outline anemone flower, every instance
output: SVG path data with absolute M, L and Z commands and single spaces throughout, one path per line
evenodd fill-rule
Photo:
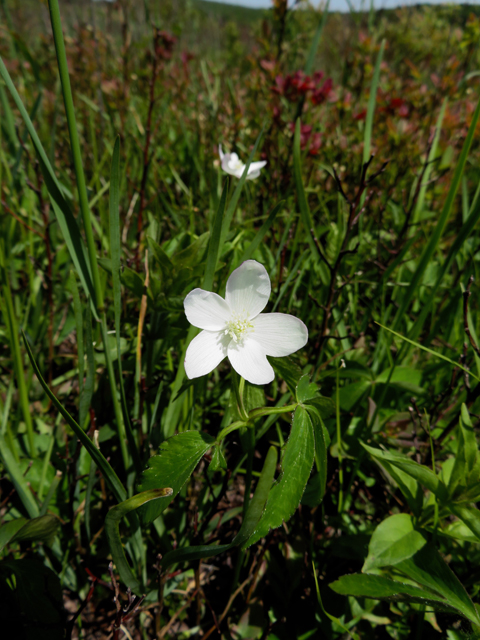
M 236 153 L 224 153 L 220 144 L 219 146 L 219 154 L 223 171 L 240 179 L 242 176 L 246 165 L 242 163 Z M 251 162 L 246 179 L 248 180 L 252 180 L 256 178 L 260 175 L 260 171 L 267 163 L 267 161 Z
M 197 288 L 190 292 L 184 300 L 185 313 L 189 322 L 203 331 L 192 340 L 187 350 L 185 360 L 185 370 L 188 378 L 193 379 L 210 373 L 226 356 L 239 375 L 251 383 L 261 385 L 271 382 L 274 378 L 274 372 L 266 356 L 280 357 L 289 355 L 304 347 L 308 339 L 308 330 L 304 323 L 292 315 L 280 313 L 262 313 L 268 301 L 271 291 L 270 279 L 264 266 L 254 260 L 247 260 L 234 270 L 227 281 L 225 299 L 214 293 Z

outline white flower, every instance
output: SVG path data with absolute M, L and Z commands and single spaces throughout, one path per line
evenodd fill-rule
M 219 146 L 219 154 L 223 171 L 238 178 L 242 177 L 246 165 L 242 163 L 236 153 L 224 153 L 220 144 Z M 261 161 L 257 162 L 252 162 L 249 167 L 248 173 L 246 177 L 247 180 L 252 180 L 256 178 L 260 175 L 260 171 L 267 163 L 267 161 Z
M 270 279 L 264 266 L 254 260 L 247 260 L 232 273 L 227 281 L 225 299 L 214 293 L 197 288 L 190 292 L 184 300 L 185 313 L 189 322 L 203 331 L 193 339 L 187 350 L 185 360 L 185 370 L 189 379 L 195 378 L 208 374 L 227 356 L 236 372 L 249 382 L 260 385 L 270 383 L 274 378 L 274 372 L 266 356 L 280 357 L 290 355 L 304 346 L 308 339 L 308 330 L 304 323 L 292 315 L 280 313 L 261 313 L 267 304 L 271 290 Z

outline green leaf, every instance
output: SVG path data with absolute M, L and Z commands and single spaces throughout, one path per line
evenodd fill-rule
M 190 244 L 186 248 L 171 256 L 171 261 L 176 269 L 191 268 L 198 266 L 204 259 L 210 237 L 210 232 L 206 232 L 197 238 Z
M 475 624 L 480 624 L 480 618 L 475 607 L 463 586 L 453 572 L 448 566 L 435 548 L 428 543 L 412 557 L 396 565 L 396 569 L 405 574 L 408 578 L 417 582 L 426 588 L 442 596 L 449 605 L 454 607 L 465 617 Z
M 272 529 L 280 526 L 292 516 L 299 504 L 310 474 L 313 462 L 315 449 L 315 440 L 312 422 L 308 413 L 302 406 L 298 406 L 295 412 L 289 439 L 285 446 L 284 454 L 282 462 L 282 474 L 274 485 L 269 496 L 264 514 L 256 530 L 246 545 L 249 546 L 263 537 Z
M 208 468 L 210 472 L 214 472 L 221 468 L 223 469 L 227 469 L 227 464 L 224 456 L 219 446 L 214 446 L 211 461 Z
M 310 383 L 310 379 L 308 375 L 304 375 L 299 381 L 296 387 L 296 396 L 297 402 L 302 403 L 311 400 L 315 397 L 318 390 L 318 386 L 314 383 Z
M 421 486 L 418 481 L 397 467 L 382 459 L 381 465 L 393 479 L 406 499 L 408 504 L 415 516 L 420 516 L 422 509 L 424 493 Z
M 470 473 L 473 469 L 479 457 L 478 454 L 478 446 L 473 426 L 466 405 L 462 402 L 461 409 L 461 417 L 460 415 L 459 425 L 462 432 L 465 449 L 465 456 L 467 467 L 467 473 Z
M 172 488 L 171 496 L 160 499 L 140 510 L 142 521 L 148 523 L 156 519 L 165 509 L 176 496 L 195 469 L 198 463 L 205 453 L 211 448 L 216 440 L 207 434 L 196 431 L 186 431 L 169 438 L 161 444 L 159 454 L 150 458 L 148 463 L 148 467 L 142 474 L 139 490 L 144 491 L 162 486 L 167 486 Z
M 190 562 L 215 556 L 232 548 L 232 544 L 220 545 L 215 545 L 198 545 L 189 547 L 185 547 L 171 551 L 165 554 L 162 559 L 162 570 L 165 571 L 170 567 L 175 564 L 183 562 Z
M 447 492 L 445 485 L 435 473 L 427 467 L 419 464 L 403 455 L 377 449 L 361 443 L 368 453 L 377 460 L 381 464 L 384 460 L 399 468 L 408 475 L 421 483 L 425 487 L 431 491 L 442 501 L 446 499 Z
M 239 532 L 235 538 L 232 544 L 236 546 L 241 545 L 244 550 L 253 543 L 250 540 L 263 515 L 265 507 L 271 488 L 277 464 L 277 452 L 275 447 L 271 446 L 268 451 L 258 483 L 253 496 L 248 506 L 247 512 L 243 521 Z
M 475 506 L 469 506 L 450 504 L 448 507 L 452 514 L 461 520 L 476 537 L 480 542 L 480 512 Z
M 450 607 L 444 598 L 433 592 L 399 581 L 380 576 L 367 574 L 351 574 L 343 576 L 335 582 L 329 584 L 330 588 L 337 593 L 345 596 L 362 597 L 394 601 L 402 601 L 417 602 L 424 605 L 439 606 L 443 609 L 458 612 L 454 607 Z
M 388 566 L 393 566 L 404 560 L 409 558 L 413 555 L 425 545 L 427 541 L 422 533 L 414 529 L 411 516 L 407 514 L 396 514 L 389 517 L 377 526 L 373 534 L 369 544 L 369 551 L 361 572 L 367 573 L 372 569 Z
M 169 277 L 174 269 L 174 265 L 166 253 L 158 243 L 154 239 L 147 235 L 147 241 L 150 251 L 154 258 L 158 263 L 164 277 Z
M 327 448 L 330 442 L 330 438 L 323 422 L 321 414 L 314 405 L 307 404 L 303 406 L 307 411 L 311 419 L 314 431 L 315 445 L 315 460 L 318 473 L 311 477 L 308 483 L 302 498 L 302 503 L 312 508 L 319 505 L 323 499 L 325 493 L 327 478 Z M 326 398 L 319 398 L 320 400 L 330 400 Z M 333 406 L 333 413 L 335 410 L 335 406 Z
M 0 435 L 0 457 L 7 472 L 9 477 L 14 485 L 20 499 L 29 516 L 34 518 L 39 516 L 39 509 L 37 503 L 23 474 L 13 454 L 2 435 Z
M 366 380 L 361 380 L 339 388 L 339 403 L 341 408 L 346 411 L 350 411 L 354 406 L 365 394 L 372 386 L 370 381 Z
M 297 385 L 303 374 L 302 370 L 291 356 L 283 357 L 269 357 L 267 358 L 278 376 L 284 379 L 291 393 L 295 397 Z
M 10 542 L 14 542 L 23 540 L 46 541 L 51 540 L 60 525 L 60 520 L 55 515 L 47 514 L 27 521 L 25 523 L 15 534 L 10 540 Z
M 336 408 L 335 401 L 331 398 L 325 397 L 318 394 L 312 398 L 308 400 L 303 403 L 305 407 L 308 411 L 309 407 L 314 409 L 322 419 L 326 419 L 335 414 Z
M 151 501 L 159 499 L 171 495 L 171 488 L 158 488 L 145 491 L 130 498 L 111 508 L 106 517 L 105 522 L 105 529 L 113 561 L 124 584 L 128 587 L 137 595 L 142 595 L 145 591 L 141 583 L 132 571 L 125 556 L 120 536 L 119 527 L 120 521 L 131 512 Z
M 7 522 L 0 527 L 0 552 L 10 542 L 15 535 L 28 521 L 26 518 L 18 518 Z
M 391 368 L 385 370 L 377 376 L 376 383 L 387 383 L 392 386 L 402 389 L 416 395 L 424 395 L 426 392 L 420 385 L 422 377 L 422 372 L 421 370 L 408 367 L 395 367 L 395 368 L 389 380 Z

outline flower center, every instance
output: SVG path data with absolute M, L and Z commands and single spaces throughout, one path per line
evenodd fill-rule
M 232 318 L 227 322 L 225 331 L 225 335 L 230 335 L 232 339 L 235 343 L 241 343 L 248 333 L 250 333 L 253 328 L 253 325 L 248 318 L 246 318 L 239 316 L 232 316 Z
M 234 159 L 232 158 L 229 163 L 229 166 L 231 170 L 236 171 L 241 170 L 244 166 L 244 165 L 240 160 L 239 158 Z

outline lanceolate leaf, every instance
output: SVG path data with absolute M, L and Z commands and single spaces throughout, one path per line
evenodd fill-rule
M 249 504 L 248 509 L 239 532 L 232 543 L 236 546 L 241 545 L 245 548 L 249 546 L 249 539 L 257 526 L 263 514 L 274 477 L 277 461 L 277 452 L 275 447 L 271 446 L 267 454 L 263 469 L 254 494 Z
M 444 484 L 437 475 L 427 467 L 419 464 L 413 460 L 400 454 L 384 451 L 369 446 L 362 443 L 362 445 L 381 465 L 383 460 L 399 468 L 414 479 L 418 480 L 421 484 L 432 492 L 441 499 L 445 498 L 447 492 Z
M 140 511 L 142 519 L 145 523 L 151 522 L 158 517 L 175 497 L 193 472 L 198 463 L 203 456 L 212 446 L 215 439 L 204 433 L 196 431 L 186 431 L 167 439 L 161 444 L 159 454 L 151 457 L 148 463 L 149 467 L 143 472 L 139 488 L 140 492 L 161 487 L 167 486 L 172 488 L 172 494 L 168 497 L 163 498 L 145 506 Z
M 425 605 L 429 604 L 437 608 L 441 608 L 458 613 L 458 610 L 450 606 L 448 602 L 436 593 L 399 581 L 390 579 L 382 576 L 359 574 L 345 575 L 329 585 L 332 590 L 341 595 L 385 600 L 418 602 Z
M 463 586 L 432 544 L 427 544 L 409 559 L 397 564 L 396 568 L 405 574 L 408 578 L 417 582 L 426 588 L 441 595 L 449 605 L 455 607 L 465 617 L 477 625 L 480 625 L 480 618 L 475 607 Z
M 248 542 L 248 546 L 262 538 L 272 529 L 281 526 L 283 521 L 287 521 L 293 514 L 299 504 L 310 474 L 313 462 L 315 449 L 315 440 L 312 422 L 307 411 L 300 405 L 295 412 L 290 436 L 285 448 L 282 464 L 282 474 L 271 490 L 264 514 L 256 530 Z

